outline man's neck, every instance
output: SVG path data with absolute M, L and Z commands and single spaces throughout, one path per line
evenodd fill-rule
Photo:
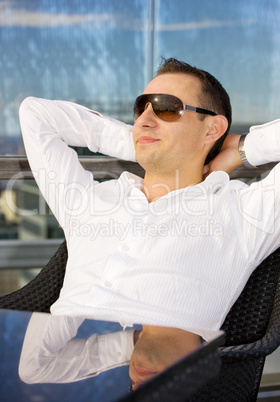
M 146 172 L 145 175 L 142 190 L 146 196 L 149 202 L 153 202 L 171 192 L 179 189 L 195 185 L 199 183 L 203 180 L 202 176 L 202 172 L 194 174 L 194 172 L 187 172 L 182 173 L 179 169 L 169 174 L 162 174 L 150 173 Z

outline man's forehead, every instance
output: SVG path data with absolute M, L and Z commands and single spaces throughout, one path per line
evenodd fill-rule
M 192 97 L 199 95 L 201 90 L 201 84 L 198 78 L 189 74 L 181 73 L 166 73 L 155 77 L 146 87 L 143 93 L 145 94 L 150 93 L 164 93 L 173 95 L 181 97 L 188 93 Z

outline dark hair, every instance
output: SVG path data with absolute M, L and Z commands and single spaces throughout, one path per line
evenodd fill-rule
M 228 123 L 228 127 L 225 133 L 216 141 L 206 157 L 205 164 L 207 164 L 217 156 L 230 129 L 232 118 L 231 104 L 229 96 L 219 81 L 209 73 L 174 58 L 164 59 L 164 57 L 156 75 L 161 75 L 167 73 L 182 73 L 194 76 L 200 80 L 202 89 L 199 99 L 200 105 L 193 105 L 211 110 L 218 114 L 224 115 L 227 119 Z M 206 116 L 200 115 L 203 120 Z

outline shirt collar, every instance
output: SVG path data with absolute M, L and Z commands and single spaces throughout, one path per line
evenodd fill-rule
M 207 176 L 205 180 L 197 185 L 198 186 L 204 187 L 204 188 L 207 193 L 214 194 L 218 192 L 220 190 L 226 185 L 227 185 L 230 179 L 228 174 L 226 172 L 222 171 L 214 171 Z
M 132 186 L 134 183 L 135 187 L 139 188 L 139 189 L 143 187 L 143 178 L 140 177 L 132 173 L 125 171 L 120 175 L 119 179 L 125 186 Z
M 220 190 L 228 183 L 230 179 L 228 174 L 223 171 L 214 171 L 206 177 L 206 179 L 200 183 L 190 187 L 186 187 L 178 190 L 173 191 L 164 197 L 169 197 L 179 193 L 187 191 L 190 195 L 193 191 L 196 197 L 198 188 L 204 192 L 204 193 L 213 194 L 217 193 Z M 125 171 L 120 176 L 119 180 L 121 181 L 125 188 L 129 187 L 136 188 L 140 190 L 143 186 L 143 178 L 140 177 L 132 173 Z

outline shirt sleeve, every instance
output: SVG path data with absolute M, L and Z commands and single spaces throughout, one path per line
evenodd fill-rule
M 129 364 L 132 353 L 134 348 L 133 337 L 134 330 L 122 331 L 101 335 L 95 334 L 86 339 L 72 339 L 76 334 L 79 327 L 84 319 L 69 317 L 56 317 L 49 314 L 33 313 L 28 326 L 25 337 L 21 354 L 19 366 L 19 375 L 22 380 L 27 383 L 67 383 L 82 380 L 97 375 L 102 372 L 117 367 Z
M 276 162 L 280 161 L 280 119 L 261 125 L 257 126 L 252 126 L 249 131 L 245 139 L 244 146 L 246 156 L 250 164 L 256 166 L 272 162 Z
M 77 154 L 70 146 L 88 147 L 91 151 L 98 152 L 123 159 L 135 161 L 135 155 L 132 134 L 132 127 L 113 119 L 107 118 L 80 105 L 64 101 L 53 101 L 30 97 L 25 99 L 21 105 L 19 114 L 24 143 L 30 166 L 40 190 L 61 226 L 65 229 L 65 210 L 70 211 L 75 210 L 88 186 L 93 185 L 93 177 L 91 173 L 85 170 L 79 162 Z
M 253 183 L 249 186 L 244 188 L 238 192 L 238 196 L 239 210 L 242 215 L 244 228 L 243 233 L 243 241 L 247 253 L 248 261 L 252 260 L 252 265 L 258 264 L 262 261 L 278 247 L 278 241 L 280 234 L 280 164 L 278 163 L 264 179 Z M 280 161 L 280 119 L 261 125 L 251 127 L 245 139 L 244 146 L 247 159 L 254 166 L 261 165 L 267 163 Z

